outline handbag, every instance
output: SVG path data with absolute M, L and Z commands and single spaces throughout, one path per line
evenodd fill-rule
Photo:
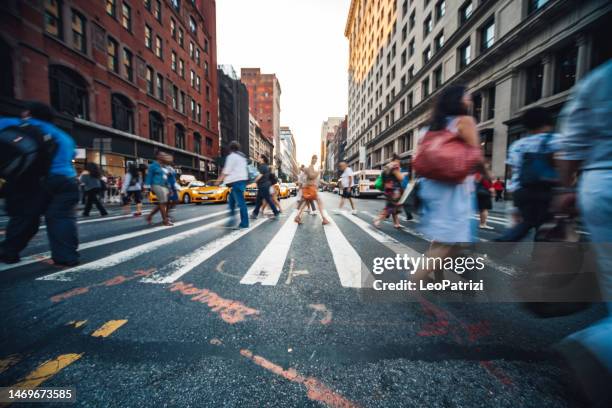
M 453 183 L 461 183 L 467 176 L 473 172 L 475 168 L 482 160 L 482 153 L 479 147 L 471 146 L 466 143 L 456 134 L 447 129 L 433 131 L 429 130 L 420 141 L 413 162 L 413 167 L 418 175 L 434 180 Z
M 302 195 L 303 199 L 308 201 L 312 201 L 317 199 L 317 190 L 315 186 L 313 185 L 306 185 L 302 190 Z

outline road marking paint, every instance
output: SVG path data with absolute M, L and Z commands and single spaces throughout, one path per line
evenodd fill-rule
M 283 270 L 286 259 L 297 229 L 298 225 L 293 219 L 298 213 L 294 210 L 277 233 L 268 243 L 264 249 L 242 278 L 240 282 L 242 284 L 252 285 L 256 283 L 273 286 L 277 284 Z
M 220 220 L 191 229 L 130 248 L 79 266 L 67 269 L 37 278 L 37 280 L 45 280 L 68 281 L 72 280 L 71 275 L 84 272 L 89 272 L 106 269 L 147 253 L 151 252 L 159 248 L 182 240 L 227 222 L 227 217 Z
M 328 310 L 326 306 L 323 304 L 309 304 L 308 307 L 314 310 L 313 314 L 313 318 L 318 313 L 316 312 L 322 313 L 324 317 L 320 319 L 320 323 L 324 325 L 331 323 L 332 319 L 332 311 Z
M 113 220 L 117 219 L 130 218 L 137 219 L 140 217 L 136 217 L 132 214 L 123 214 L 123 215 L 99 217 L 99 218 L 92 219 L 88 219 L 77 221 L 78 226 L 79 225 L 84 224 L 94 223 Z M 143 211 L 142 214 L 143 217 L 147 215 L 150 211 Z M 47 229 L 46 225 L 42 225 L 39 229 Z
M 109 336 L 118 329 L 125 324 L 129 320 L 111 320 L 103 324 L 103 325 L 99 328 L 90 335 L 93 337 L 100 337 L 105 338 Z
M 238 229 L 218 239 L 213 240 L 204 246 L 174 261 L 156 272 L 149 277 L 142 279 L 141 282 L 161 284 L 174 282 L 217 253 L 261 225 L 269 219 L 266 218 L 255 220 L 248 229 Z M 224 222 L 226 220 L 220 220 L 217 224 Z
M 159 227 L 147 228 L 133 232 L 127 233 L 98 240 L 79 244 L 79 250 L 83 250 L 97 247 L 137 237 L 146 235 L 160 231 L 170 229 L 166 226 L 157 226 Z M 7 270 L 50 259 L 51 257 L 51 252 L 45 252 L 22 258 L 20 262 L 13 264 L 0 264 L 0 271 Z M 228 212 L 227 210 L 218 212 L 198 217 L 178 222 L 174 224 L 174 227 L 178 227 L 211 218 Z
M 86 324 L 87 322 L 87 320 L 74 321 L 74 320 L 67 323 L 67 326 L 71 326 L 75 328 L 78 328 Z
M 18 363 L 20 360 L 21 362 L 21 356 L 18 354 L 12 354 L 2 359 L 0 359 L 0 373 L 1 373 L 7 370 L 11 367 Z
M 38 366 L 35 370 L 31 372 L 22 380 L 10 387 L 13 388 L 21 388 L 30 389 L 35 388 L 80 358 L 83 354 L 70 353 L 68 354 L 63 354 L 52 360 L 47 361 Z
M 51 297 L 50 300 L 55 303 L 68 299 L 72 297 L 84 294 L 89 292 L 92 288 L 104 286 L 115 286 L 122 283 L 147 276 L 149 276 L 156 270 L 152 268 L 148 270 L 139 270 L 135 271 L 133 275 L 126 277 L 122 275 L 118 275 L 108 280 L 88 286 L 75 288 L 70 290 Z
M 233 324 L 244 321 L 249 316 L 256 316 L 260 314 L 259 310 L 247 306 L 239 301 L 223 298 L 214 292 L 207 289 L 200 289 L 195 287 L 191 284 L 187 284 L 181 281 L 171 284 L 170 289 L 171 293 L 177 291 L 181 294 L 187 296 L 191 296 L 191 300 L 197 302 L 205 304 L 214 312 L 218 314 L 226 323 Z
M 487 223 L 491 223 L 504 226 L 508 226 L 508 221 L 501 221 L 496 219 L 489 216 L 487 219 Z M 472 216 L 472 219 L 480 221 L 480 218 L 476 216 Z
M 362 270 L 365 276 L 369 276 L 369 270 L 362 261 L 359 255 L 339 229 L 332 217 L 325 214 L 327 219 L 329 220 L 329 224 L 324 226 L 323 228 L 340 280 L 341 286 L 346 287 L 359 288 L 362 286 L 361 282 Z
M 307 391 L 307 397 L 311 400 L 320 402 L 332 408 L 349 408 L 358 407 L 358 405 L 331 389 L 314 377 L 305 377 L 300 374 L 293 368 L 285 369 L 278 365 L 258 355 L 254 355 L 249 349 L 243 349 L 239 352 L 242 356 L 247 358 L 257 365 L 289 381 L 297 383 L 305 386 Z

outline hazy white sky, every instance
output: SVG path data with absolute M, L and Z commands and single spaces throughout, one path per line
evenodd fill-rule
M 344 36 L 344 31 L 350 0 L 217 0 L 217 30 L 218 64 L 232 64 L 239 75 L 241 67 L 260 67 L 264 73 L 276 73 L 281 85 L 281 126 L 290 126 L 296 139 L 298 163 L 307 163 L 313 153 L 319 153 L 321 124 L 328 116 L 345 116 L 347 109 L 347 87 L 348 43 Z

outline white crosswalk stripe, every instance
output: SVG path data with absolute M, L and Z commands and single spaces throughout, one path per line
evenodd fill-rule
M 276 285 L 281 275 L 290 248 L 297 229 L 298 225 L 293 219 L 297 215 L 297 211 L 293 211 L 281 228 L 269 242 L 265 248 L 243 277 L 240 282 L 242 284 L 252 285 L 258 283 L 265 285 Z
M 136 257 L 153 251 L 163 246 L 169 245 L 202 232 L 213 227 L 222 225 L 230 218 L 225 218 L 220 220 L 191 229 L 150 242 L 130 248 L 82 265 L 64 270 L 38 278 L 38 280 L 47 280 L 70 281 L 74 279 L 74 275 L 80 273 L 106 269 L 130 260 Z
M 165 267 L 162 268 L 149 277 L 141 280 L 143 282 L 161 284 L 170 283 L 174 282 L 186 274 L 190 272 L 196 267 L 210 258 L 214 255 L 219 252 L 232 243 L 249 233 L 269 219 L 263 218 L 251 223 L 249 229 L 240 229 L 211 242 L 199 249 L 174 261 Z
M 79 250 L 93 248 L 133 238 L 142 236 L 160 231 L 170 229 L 166 226 L 159 226 L 157 227 L 149 228 L 136 231 L 89 242 L 83 243 L 79 245 Z M 19 262 L 14 264 L 0 264 L 0 271 L 7 270 L 42 261 L 51 258 L 51 252 L 45 252 L 21 258 L 23 259 Z M 174 228 L 215 217 L 226 213 L 229 211 L 221 211 L 210 214 L 178 222 L 174 224 Z

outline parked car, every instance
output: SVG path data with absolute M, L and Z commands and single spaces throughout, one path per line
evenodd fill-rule
M 256 183 L 252 183 L 247 185 L 244 195 L 245 201 L 250 202 L 255 202 L 256 200 L 257 195 L 258 191 L 257 185 Z
M 214 186 L 215 180 L 211 181 L 207 184 L 201 181 L 195 180 L 188 183 L 178 191 L 178 201 L 183 204 L 209 202 L 218 202 L 222 203 L 227 202 L 230 190 L 230 188 L 224 185 L 220 186 Z M 157 203 L 157 198 L 153 192 L 149 192 L 149 201 L 152 203 Z
M 290 195 L 293 196 L 297 196 L 298 188 L 296 183 L 286 183 L 286 184 L 290 191 Z
M 354 173 L 354 186 L 352 187 L 351 194 L 354 197 L 363 197 L 367 196 L 374 197 L 379 196 L 382 192 L 382 191 L 375 189 L 374 186 L 376 180 L 382 171 L 380 170 L 360 170 L 355 172 Z
M 285 183 L 279 183 L 279 199 L 285 199 L 290 197 L 291 193 L 291 192 L 287 184 Z

